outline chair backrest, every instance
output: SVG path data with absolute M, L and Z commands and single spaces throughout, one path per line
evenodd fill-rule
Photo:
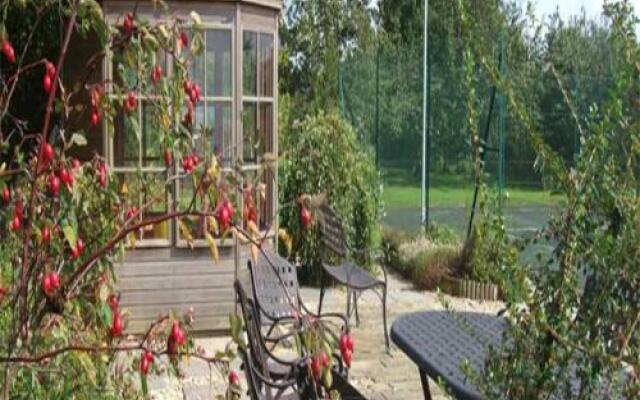
M 293 317 L 299 309 L 299 287 L 296 268 L 290 262 L 280 256 L 272 248 L 264 248 L 267 257 L 261 252 L 259 252 L 257 263 L 254 264 L 250 259 L 248 263 L 252 281 L 252 287 L 255 300 L 262 316 L 272 321 L 282 318 L 289 317 Z
M 346 237 L 343 228 L 342 221 L 332 209 L 330 206 L 325 203 L 319 207 L 321 220 L 321 239 L 323 246 L 339 258 L 342 259 L 347 257 Z

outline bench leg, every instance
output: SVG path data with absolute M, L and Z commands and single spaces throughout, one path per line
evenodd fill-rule
M 425 372 L 421 369 L 419 371 L 423 390 L 424 398 L 426 400 L 432 400 L 429 386 L 428 377 Z
M 385 342 L 387 352 L 391 351 L 390 350 L 389 336 L 388 332 L 387 323 L 387 287 L 385 284 L 383 287 L 382 305 L 383 311 L 382 309 L 383 315 L 383 323 Z

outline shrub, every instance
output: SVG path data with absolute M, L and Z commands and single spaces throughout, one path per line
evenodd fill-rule
M 280 187 L 281 204 L 293 203 L 302 194 L 324 194 L 328 203 L 342 219 L 348 245 L 355 249 L 364 249 L 372 247 L 381 208 L 381 182 L 370 151 L 359 143 L 351 126 L 334 114 L 321 114 L 308 116 L 304 120 L 294 123 L 284 140 L 283 147 Z M 321 269 L 322 250 L 319 245 L 319 235 L 318 224 L 307 230 L 301 227 L 299 219 L 299 211 L 297 207 L 283 207 L 281 214 L 281 224 L 291 235 L 293 244 L 291 256 L 299 260 L 304 266 L 301 279 L 308 283 L 318 283 Z M 357 261 L 367 268 L 372 269 L 372 257 L 366 254 L 360 256 Z
M 431 225 L 427 232 L 413 235 L 404 232 L 391 229 L 385 229 L 382 236 L 383 261 L 390 269 L 394 270 L 413 283 L 417 288 L 430 290 L 436 288 L 445 277 L 457 275 L 460 262 L 461 248 L 459 240 L 453 231 L 443 226 L 437 225 Z

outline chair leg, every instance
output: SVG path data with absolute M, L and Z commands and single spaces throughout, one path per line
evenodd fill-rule
M 356 326 L 359 327 L 360 325 L 360 321 L 358 307 L 358 301 L 359 293 L 355 291 L 353 293 L 353 298 L 354 308 L 356 319 Z
M 347 289 L 347 298 L 346 313 L 346 317 L 347 321 L 350 321 L 351 315 L 351 290 L 348 286 Z
M 390 351 L 390 347 L 388 331 L 387 326 L 387 304 L 386 306 L 387 300 L 387 287 L 385 284 L 383 287 L 382 306 L 383 310 L 383 322 L 385 341 L 387 353 L 388 352 Z
M 318 315 L 322 314 L 321 313 L 324 295 L 325 295 L 325 278 L 324 275 L 321 279 L 321 283 L 320 294 L 318 309 Z

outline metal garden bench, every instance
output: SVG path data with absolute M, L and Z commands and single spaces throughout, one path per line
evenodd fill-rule
M 314 313 L 307 308 L 301 299 L 296 267 L 287 260 L 277 254 L 272 248 L 267 247 L 263 249 L 264 253 L 260 252 L 256 264 L 251 260 L 247 261 L 251 277 L 251 288 L 254 300 L 259 313 L 258 317 L 261 324 L 269 326 L 266 336 L 269 337 L 273 331 L 279 324 L 294 321 L 303 315 L 307 315 L 321 319 L 333 319 L 339 323 L 340 332 L 348 331 L 348 322 L 346 317 L 339 313 Z
M 276 355 L 268 348 L 267 343 L 261 329 L 262 325 L 259 318 L 256 304 L 247 294 L 239 280 L 234 283 L 238 303 L 240 303 L 248 345 L 244 348 L 240 347 L 239 352 L 243 365 L 250 395 L 252 400 L 285 400 L 316 399 L 316 394 L 310 381 L 307 364 L 309 360 L 308 356 L 298 357 L 291 360 L 285 360 Z M 342 361 L 338 357 L 332 370 L 332 390 L 337 390 L 343 400 L 365 400 L 364 396 L 348 382 Z M 277 342 L 290 338 L 296 332 L 291 332 L 272 339 Z
M 321 238 L 323 246 L 339 262 L 335 263 L 330 261 L 323 262 L 323 269 L 325 273 L 321 281 L 321 286 L 318 313 L 321 313 L 327 280 L 333 280 L 347 287 L 347 308 L 346 315 L 348 321 L 354 311 L 358 326 L 360 321 L 357 304 L 359 298 L 364 291 L 371 290 L 378 295 L 382 303 L 383 326 L 386 349 L 389 350 L 389 339 L 387 325 L 387 313 L 386 306 L 388 281 L 386 269 L 381 264 L 384 280 L 378 279 L 370 273 L 349 260 L 351 253 L 371 251 L 369 249 L 357 250 L 352 250 L 348 247 L 341 220 L 328 205 L 324 204 L 320 207 Z M 353 301 L 353 311 L 350 305 Z

